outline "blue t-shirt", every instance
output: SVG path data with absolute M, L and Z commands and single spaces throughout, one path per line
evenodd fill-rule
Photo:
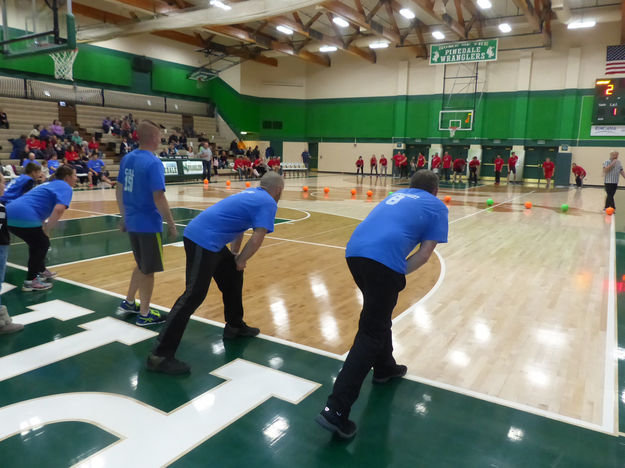
M 97 173 L 99 174 L 102 170 L 102 169 L 105 165 L 103 161 L 100 159 L 92 160 L 90 159 L 87 164 L 88 168 L 93 170 Z
M 414 248 L 422 242 L 428 240 L 443 243 L 447 242 L 448 228 L 448 210 L 443 202 L 431 194 L 423 190 L 410 188 L 400 190 L 389 196 L 374 208 L 364 221 L 358 225 L 351 237 L 346 249 L 346 257 L 362 257 L 374 260 L 399 273 L 406 274 L 406 258 Z
M 153 192 L 160 190 L 165 192 L 164 165 L 152 152 L 137 149 L 125 155 L 122 160 L 120 166 L 118 181 L 123 187 L 123 202 L 125 210 L 125 222 L 128 232 L 144 232 L 149 233 L 162 232 L 162 218 L 154 202 Z
M 7 187 L 2 197 L 0 197 L 0 202 L 6 205 L 31 190 L 35 186 L 35 182 L 31 176 L 23 174 L 18 177 L 12 180 Z
M 50 159 L 48 162 L 48 167 L 51 174 L 53 174 L 58 168 L 60 164 L 58 160 Z
M 29 163 L 33 163 L 38 165 L 41 166 L 40 162 L 36 160 L 31 160 L 27 158 L 23 160 L 23 167 L 25 168 Z
M 269 233 L 273 232 L 277 203 L 268 192 L 261 188 L 252 188 L 228 197 L 208 208 L 191 221 L 184 231 L 184 236 L 209 251 L 218 252 L 243 232 L 250 228 L 265 228 Z
M 69 208 L 73 193 L 72 188 L 69 184 L 62 180 L 54 180 L 38 186 L 12 202 L 6 206 L 8 222 L 8 226 L 23 227 L 39 227 L 51 215 L 56 205 L 61 204 Z

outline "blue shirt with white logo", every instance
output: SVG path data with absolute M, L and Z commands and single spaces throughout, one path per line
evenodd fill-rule
M 149 151 L 137 149 L 125 155 L 121 162 L 118 178 L 118 182 L 123 186 L 123 201 L 125 212 L 125 222 L 128 232 L 138 232 L 151 233 L 162 232 L 162 218 L 154 202 L 153 191 L 165 191 L 164 167 L 160 159 Z
M 191 221 L 184 231 L 184 236 L 205 249 L 216 253 L 221 250 L 243 232 L 250 228 L 265 228 L 270 234 L 274 229 L 275 216 L 277 209 L 277 203 L 266 190 L 259 188 L 252 188 L 228 197 L 208 208 Z
M 346 249 L 346 257 L 362 257 L 374 260 L 399 273 L 406 274 L 406 258 L 414 248 L 422 242 L 428 240 L 443 243 L 447 242 L 448 228 L 448 210 L 444 203 L 433 195 L 423 190 L 410 188 L 397 191 L 388 197 L 375 207 L 363 222 L 357 226 L 351 237 Z
M 25 168 L 29 163 L 33 163 L 39 166 L 41 166 L 40 162 L 36 160 L 31 160 L 27 158 L 23 160 L 23 168 Z
M 31 176 L 23 174 L 18 177 L 12 180 L 7 187 L 2 197 L 0 197 L 0 202 L 6 205 L 18 198 L 29 191 L 35 186 L 35 182 Z
M 94 160 L 90 159 L 87 163 L 88 168 L 91 169 L 97 173 L 101 173 L 102 169 L 105 165 L 103 161 L 100 159 L 96 159 Z
M 69 207 L 71 202 L 73 193 L 72 188 L 69 184 L 62 180 L 54 180 L 38 186 L 12 202 L 6 206 L 8 225 L 18 227 L 38 227 L 51 215 L 56 205 L 59 204 Z

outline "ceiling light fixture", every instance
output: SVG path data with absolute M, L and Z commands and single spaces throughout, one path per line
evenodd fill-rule
M 210 0 L 209 4 L 212 6 L 222 9 L 226 11 L 230 10 L 233 8 L 219 0 Z
M 407 8 L 402 8 L 399 12 L 401 15 L 407 19 L 413 19 L 416 17 L 415 13 L 411 10 Z
M 280 32 L 287 35 L 291 35 L 293 34 L 293 30 L 287 27 L 282 25 L 275 26 L 277 27 L 275 28 Z
M 349 23 L 344 19 L 340 17 L 336 16 L 334 16 L 332 20 L 335 24 L 339 26 L 344 28 L 349 26 Z
M 490 0 L 477 0 L 477 2 L 478 6 L 482 9 L 490 9 L 492 6 L 492 4 Z
M 377 49 L 388 48 L 389 44 L 388 42 L 384 41 L 377 41 L 369 44 L 369 47 L 372 49 Z
M 508 33 L 511 32 L 512 28 L 511 27 L 508 23 L 500 23 L 499 26 L 498 25 L 500 31 L 504 33 Z
M 576 20 L 568 24 L 567 27 L 569 29 L 574 29 L 591 28 L 595 26 L 597 22 L 593 19 L 587 19 L 585 20 Z
M 432 32 L 432 36 L 436 39 L 441 40 L 445 38 L 445 36 L 443 32 L 437 30 Z
M 337 51 L 337 47 L 336 46 L 324 45 L 319 48 L 319 51 L 327 53 L 328 52 L 332 52 Z

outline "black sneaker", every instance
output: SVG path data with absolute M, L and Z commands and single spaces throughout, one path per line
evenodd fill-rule
M 342 414 L 327 407 L 325 407 L 315 419 L 316 422 L 324 428 L 333 433 L 336 433 L 340 438 L 347 439 L 354 437 L 357 431 L 357 427 L 355 423 Z
M 372 382 L 378 384 L 382 384 L 386 383 L 395 378 L 400 378 L 406 375 L 407 371 L 407 367 L 404 365 L 395 365 L 394 369 L 391 371 L 382 375 L 374 373 L 373 375 Z
M 226 323 L 223 334 L 223 338 L 228 339 L 233 339 L 239 337 L 252 337 L 257 336 L 260 332 L 260 328 L 249 327 L 246 323 L 241 327 L 234 327 Z
M 157 356 L 153 354 L 150 354 L 147 359 L 146 368 L 151 371 L 172 375 L 180 375 L 190 373 L 190 367 L 185 363 L 174 358 Z

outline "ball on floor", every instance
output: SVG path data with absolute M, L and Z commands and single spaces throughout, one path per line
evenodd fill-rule
M 367 196 L 370 197 L 373 195 L 373 192 L 370 190 L 367 191 Z
M 562 204 L 561 207 L 561 211 L 565 213 L 568 212 L 569 208 L 569 205 L 567 204 Z
M 444 197 L 444 202 L 446 203 L 450 203 L 450 202 L 452 198 L 452 197 L 448 195 Z
M 324 193 L 328 194 L 330 190 L 328 187 L 324 187 Z
M 493 199 L 492 198 L 488 198 L 486 202 L 489 207 L 493 205 L 494 203 Z
M 614 208 L 610 207 L 609 207 L 605 209 L 606 214 L 610 216 L 613 215 L 615 211 Z
M 356 189 L 351 189 L 350 193 L 352 194 L 350 195 L 356 195 L 357 192 Z
M 229 180 L 226 181 L 226 186 L 230 186 L 231 185 L 231 181 Z
M 304 192 L 308 192 L 309 189 L 308 186 L 303 186 L 302 189 Z
M 531 209 L 533 205 L 532 206 L 532 202 L 528 202 L 530 201 L 526 202 L 525 203 L 524 205 L 526 209 Z

